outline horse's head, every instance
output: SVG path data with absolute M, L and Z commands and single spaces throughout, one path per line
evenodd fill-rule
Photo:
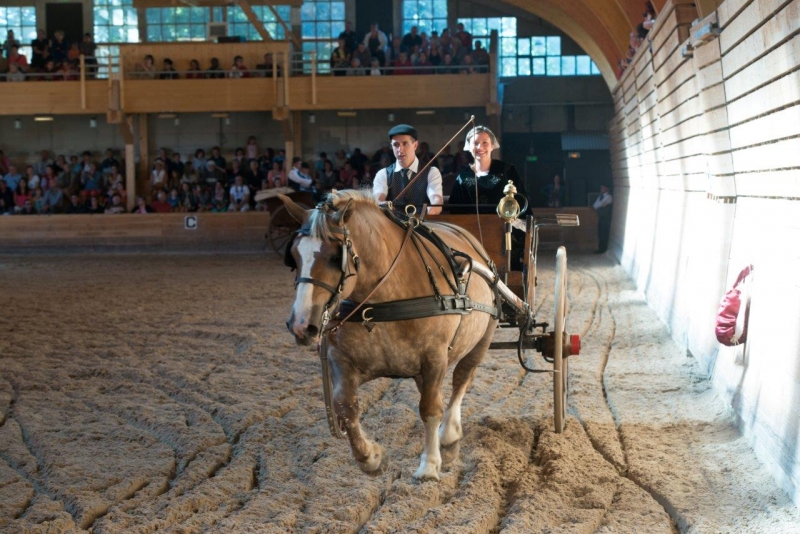
M 353 290 L 360 261 L 355 251 L 346 225 L 353 212 L 353 199 L 348 200 L 344 206 L 337 208 L 333 201 L 322 203 L 315 209 L 305 210 L 286 196 L 279 195 L 291 216 L 301 224 L 301 228 L 287 246 L 285 264 L 297 269 L 295 298 L 291 313 L 286 324 L 300 345 L 308 345 L 317 342 L 327 320 L 323 315 L 333 313 L 341 299 L 346 299 Z

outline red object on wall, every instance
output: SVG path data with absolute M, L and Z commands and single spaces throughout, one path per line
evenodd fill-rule
M 742 270 L 732 288 L 723 296 L 718 309 L 715 330 L 716 337 L 720 343 L 726 346 L 734 346 L 746 342 L 749 298 L 743 304 L 742 299 L 741 285 L 754 269 L 751 264 Z M 741 331 L 737 336 L 737 320 L 739 321 Z M 740 318 L 741 313 L 745 316 Z

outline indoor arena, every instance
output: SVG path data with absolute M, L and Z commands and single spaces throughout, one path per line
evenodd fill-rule
M 800 0 L 282 0 L 0 0 L 0 533 L 147 532 L 800 534 Z

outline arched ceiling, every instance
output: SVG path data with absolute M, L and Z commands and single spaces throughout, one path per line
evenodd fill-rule
M 615 70 L 618 61 L 624 57 L 629 45 L 629 35 L 642 20 L 645 0 L 504 0 L 509 4 L 525 10 L 551 23 L 563 31 L 589 54 L 600 69 L 609 87 L 613 89 L 617 82 Z M 662 10 L 667 0 L 652 0 L 657 13 Z

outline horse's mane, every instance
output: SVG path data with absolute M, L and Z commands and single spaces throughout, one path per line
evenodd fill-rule
M 363 190 L 355 190 L 333 191 L 325 196 L 325 198 L 312 213 L 309 219 L 309 228 L 310 236 L 321 239 L 325 242 L 330 241 L 332 235 L 329 229 L 329 221 L 327 215 L 344 208 L 349 201 L 352 199 L 355 211 L 359 205 L 367 205 L 377 207 L 377 202 L 370 190 L 365 189 Z M 361 210 L 362 214 L 374 213 L 381 214 L 376 210 Z

